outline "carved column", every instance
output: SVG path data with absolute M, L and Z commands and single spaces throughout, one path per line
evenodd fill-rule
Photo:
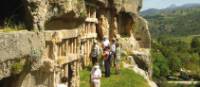
M 74 39 L 72 39 L 72 44 L 71 49 L 72 47 L 71 51 L 72 49 L 72 53 L 74 53 Z
M 89 40 L 87 40 L 87 65 L 89 65 L 90 58 L 89 57 Z
M 65 43 L 66 45 L 65 50 L 66 48 L 65 55 L 66 57 L 69 52 L 69 41 L 68 39 Z
M 76 85 L 77 83 L 76 87 L 80 87 L 80 61 L 79 59 L 76 63 L 76 80 L 77 78 Z
M 71 65 L 72 73 L 71 86 L 72 87 L 76 87 L 76 62 L 72 62 Z
M 68 65 L 67 63 L 64 67 L 64 77 L 68 77 L 66 78 L 70 77 L 68 75 Z

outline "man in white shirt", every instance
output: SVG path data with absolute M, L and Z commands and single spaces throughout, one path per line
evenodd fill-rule
M 68 87 L 67 82 L 68 81 L 67 77 L 62 77 L 61 79 L 61 83 L 57 84 L 57 87 Z
M 103 40 L 103 48 L 109 47 L 110 45 L 110 43 L 107 37 L 104 37 Z
M 100 83 L 101 85 L 100 80 L 102 76 L 102 75 L 99 65 L 95 65 L 92 69 L 91 74 L 91 82 L 93 87 L 100 87 Z

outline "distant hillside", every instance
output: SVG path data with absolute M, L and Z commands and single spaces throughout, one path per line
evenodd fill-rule
M 157 9 L 151 9 L 141 12 L 142 15 L 149 21 L 150 31 L 153 37 L 157 37 L 161 35 L 181 36 L 194 35 L 200 34 L 200 4 L 188 4 L 178 7 L 173 6 L 173 8 L 171 7 L 164 9 L 159 10 Z

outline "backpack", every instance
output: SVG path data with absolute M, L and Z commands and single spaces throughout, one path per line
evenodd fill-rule
M 91 56 L 94 57 L 98 57 L 98 52 L 99 54 L 98 49 L 97 47 L 94 47 L 91 53 Z

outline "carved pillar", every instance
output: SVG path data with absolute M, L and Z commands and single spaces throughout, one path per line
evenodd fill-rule
M 89 47 L 90 44 L 90 41 L 88 39 L 87 44 L 87 57 L 88 61 L 87 59 L 87 65 L 91 64 L 90 63 L 90 57 L 89 54 L 90 56 L 89 52 L 90 47 L 89 49 L 90 45 Z
M 57 56 L 62 56 L 62 44 L 60 42 L 59 47 L 59 55 Z
M 74 53 L 74 39 L 72 39 L 72 53 Z
M 65 50 L 66 48 L 65 55 L 66 57 L 69 52 L 69 41 L 68 39 L 65 43 L 66 45 Z
M 86 66 L 86 58 L 87 60 L 86 56 L 85 51 L 86 53 L 86 43 L 84 43 L 83 47 L 84 49 L 83 50 L 84 60 L 83 58 L 84 62 L 84 66 Z
M 72 73 L 71 86 L 72 87 L 76 87 L 76 64 L 77 63 L 73 62 L 71 64 Z
M 76 63 L 76 80 L 77 78 L 76 85 L 77 83 L 76 87 L 80 87 L 80 61 L 79 59 Z
M 64 77 L 68 77 L 66 78 L 70 77 L 68 75 L 68 65 L 67 63 L 64 67 Z

